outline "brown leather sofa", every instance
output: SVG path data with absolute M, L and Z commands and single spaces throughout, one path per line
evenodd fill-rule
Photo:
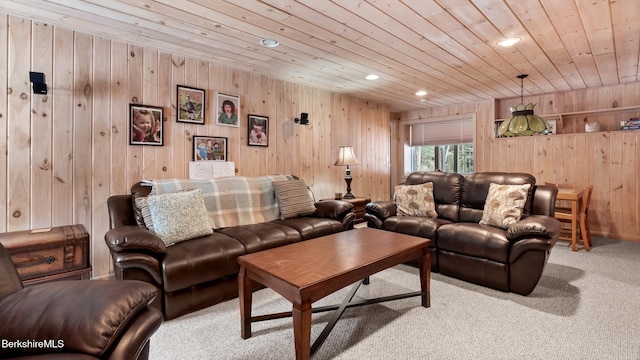
M 316 211 L 314 215 L 214 230 L 213 234 L 166 246 L 158 236 L 136 222 L 132 198 L 147 196 L 152 188 L 138 183 L 132 186 L 132 195 L 112 195 L 107 202 L 110 219 L 110 229 L 104 236 L 111 253 L 116 278 L 140 280 L 156 286 L 160 294 L 152 306 L 162 310 L 165 320 L 171 319 L 238 296 L 237 275 L 239 271 L 237 257 L 246 254 L 352 229 L 355 217 L 352 204 L 345 201 L 325 200 L 316 203 Z
M 365 218 L 370 227 L 428 238 L 432 240 L 430 251 L 432 262 L 432 271 L 488 287 L 524 295 L 530 294 L 538 283 L 551 251 L 559 236 L 560 224 L 553 216 L 558 188 L 547 186 L 536 186 L 534 177 L 530 174 L 490 172 L 465 175 L 435 171 L 431 172 L 414 172 L 407 177 L 405 185 L 414 185 L 432 182 L 437 214 L 437 218 L 414 216 L 398 216 L 396 203 L 392 201 L 380 201 L 367 204 Z M 488 225 L 479 224 L 491 183 L 512 185 L 531 184 L 521 220 L 505 229 Z
M 0 359 L 108 359 L 115 360 L 148 359 L 150 338 L 162 322 L 161 312 L 148 306 L 157 295 L 157 291 L 154 287 L 139 281 L 90 280 L 73 280 L 57 281 L 24 287 L 7 250 L 0 243 L 0 339 L 2 343 L 0 350 Z

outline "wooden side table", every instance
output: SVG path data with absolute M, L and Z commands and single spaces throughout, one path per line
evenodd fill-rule
M 353 204 L 354 206 L 354 211 L 356 214 L 356 218 L 354 222 L 356 224 L 361 223 L 365 221 L 363 217 L 366 211 L 366 204 L 372 201 L 371 200 L 370 198 L 363 198 L 345 199 L 343 198 L 340 200 L 349 202 Z

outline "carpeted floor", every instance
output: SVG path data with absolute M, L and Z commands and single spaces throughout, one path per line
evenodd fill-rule
M 538 285 L 532 294 L 526 297 L 485 288 L 437 274 L 432 274 L 430 309 L 421 308 L 417 297 L 380 304 L 348 309 L 312 359 L 443 359 L 591 359 L 640 360 L 640 243 L 595 238 L 592 252 L 572 252 L 565 242 L 559 242 L 552 251 L 550 260 Z M 236 299 L 164 323 L 151 340 L 151 359 L 236 359 L 281 360 L 294 358 L 291 318 L 254 323 L 252 338 L 241 340 L 238 303 Z M 376 297 L 419 290 L 417 268 L 400 265 L 372 276 L 370 285 L 361 287 L 355 298 Z M 291 311 L 291 305 L 270 289 L 263 289 L 254 294 L 253 316 L 279 311 Z M 318 336 L 331 315 L 324 313 L 313 315 L 312 342 Z M 319 301 L 315 306 L 340 303 L 350 287 Z

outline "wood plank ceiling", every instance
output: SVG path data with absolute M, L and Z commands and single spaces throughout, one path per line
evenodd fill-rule
M 427 107 L 453 105 L 495 98 L 520 97 L 520 80 L 515 77 L 522 73 L 530 74 L 524 84 L 525 95 L 564 91 L 639 81 L 640 35 L 640 1 L 636 0 L 261 0 L 7 0 L 0 0 L 0 8 L 3 12 L 92 34 L 205 60 L 218 62 L 244 70 L 267 74 L 273 77 L 389 104 L 393 112 Z M 517 37 L 522 40 L 513 47 L 498 47 L 497 42 L 506 37 Z M 262 38 L 277 39 L 281 46 L 269 49 L 258 44 Z M 376 74 L 381 77 L 374 82 L 364 79 L 367 74 Z M 423 97 L 415 96 L 416 90 L 425 90 L 429 93 Z

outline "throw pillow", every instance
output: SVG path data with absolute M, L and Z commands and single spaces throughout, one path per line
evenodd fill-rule
M 479 223 L 482 224 L 494 226 L 505 229 L 510 225 L 519 221 L 522 215 L 523 209 L 527 199 L 527 193 L 532 184 L 516 185 L 506 185 L 491 183 L 485 203 L 482 218 Z
M 143 222 L 138 224 L 144 226 L 150 231 L 155 232 L 151 215 L 150 209 L 149 209 L 147 197 L 139 197 L 135 199 L 135 204 L 138 209 L 140 213 L 140 217 Z
M 433 191 L 433 183 L 431 182 L 415 185 L 401 185 L 395 186 L 395 195 L 394 193 L 397 209 L 397 214 L 400 216 L 424 216 L 433 218 L 437 218 L 438 214 L 437 215 Z
M 201 189 L 147 196 L 147 201 L 155 233 L 164 241 L 167 246 L 172 245 L 178 242 L 202 236 L 209 235 L 213 232 L 208 220 L 207 210 L 204 203 L 203 194 Z
M 299 216 L 304 216 L 314 214 L 316 210 L 315 202 L 303 180 L 285 180 L 283 181 L 273 181 L 272 184 L 274 189 L 280 212 L 280 218 L 283 219 Z

